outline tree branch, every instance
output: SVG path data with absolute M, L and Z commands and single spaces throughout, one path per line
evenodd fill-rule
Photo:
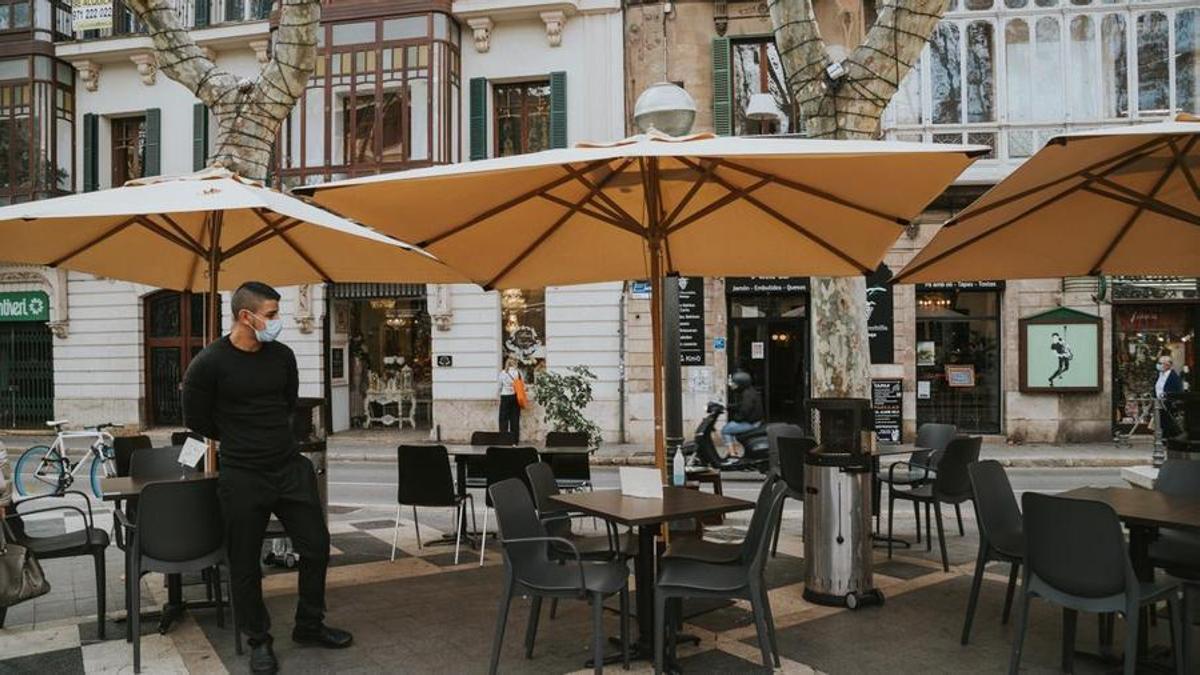
M 820 102 L 827 92 L 823 74 L 829 63 L 829 57 L 817 23 L 811 0 L 770 0 L 769 9 L 774 27 L 774 35 L 778 51 L 785 66 L 799 66 L 785 68 L 787 83 L 793 95 L 800 105 L 803 116 L 814 117 L 819 114 Z
M 210 107 L 214 106 L 220 99 L 222 93 L 236 86 L 237 78 L 217 66 L 194 41 L 187 29 L 181 25 L 180 17 L 174 5 L 167 0 L 126 0 L 127 5 L 148 28 L 148 32 L 155 46 L 158 67 L 172 79 L 184 85 L 200 100 Z
M 286 118 L 298 98 L 302 95 L 304 88 L 315 68 L 317 53 L 317 33 L 321 12 L 320 0 L 278 0 L 280 8 L 278 27 L 273 38 L 272 58 L 264 67 L 256 83 L 253 101 L 256 107 L 280 121 Z
M 880 11 L 865 40 L 843 64 L 847 71 L 847 79 L 853 81 L 860 96 L 877 103 L 880 114 L 896 92 L 900 84 L 921 53 L 944 13 L 947 0 L 892 0 L 880 6 Z

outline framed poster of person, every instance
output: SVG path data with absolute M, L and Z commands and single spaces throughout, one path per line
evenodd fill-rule
M 1100 317 L 1066 308 L 1059 308 L 1019 320 L 1020 388 L 1021 392 L 1060 393 L 1092 393 L 1101 391 L 1102 379 L 1102 329 Z

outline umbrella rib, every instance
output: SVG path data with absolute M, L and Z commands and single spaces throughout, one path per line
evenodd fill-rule
M 272 226 L 277 235 L 300 257 L 315 271 L 319 274 L 325 283 L 332 283 L 332 278 L 304 251 L 282 230 L 275 226 Z
M 1089 193 L 1131 206 L 1143 207 L 1147 210 L 1163 215 L 1194 226 L 1200 227 L 1200 217 L 1155 200 L 1145 198 L 1145 196 L 1134 197 L 1121 194 L 1116 194 L 1091 186 L 1082 188 Z
M 605 212 L 589 209 L 580 205 L 578 212 L 598 220 L 623 228 L 626 224 L 622 221 L 617 219 Z M 569 209 L 574 208 L 577 206 L 569 200 L 549 194 L 540 194 L 539 197 L 557 205 Z
M 1102 177 L 1097 177 L 1095 182 L 1138 203 L 1146 203 L 1146 209 L 1187 222 L 1197 222 L 1194 215 L 1177 207 Z
M 75 249 L 66 255 L 48 263 L 48 267 L 56 267 L 73 258 L 85 250 L 100 243 L 123 230 L 135 222 L 135 218 L 131 217 L 120 223 L 89 242 Z
M 274 236 L 274 228 L 278 227 L 283 223 L 287 223 L 287 227 L 281 231 L 286 231 L 299 224 L 301 220 L 285 216 L 281 216 L 273 221 L 268 218 L 260 209 L 250 209 L 259 220 L 263 222 L 264 226 L 227 249 L 224 253 L 224 257 L 228 258 L 238 254 Z
M 530 198 L 549 191 L 575 179 L 577 175 L 594 169 L 606 164 L 611 160 L 605 159 L 592 162 L 579 169 L 565 167 L 567 174 L 555 179 L 544 185 L 530 190 L 502 203 L 490 208 L 462 223 L 417 244 L 420 248 L 426 248 L 442 240 L 459 233 L 490 218 L 525 202 Z
M 719 158 L 714 161 L 719 165 L 759 178 L 766 179 L 775 184 L 857 211 L 885 220 L 903 227 L 908 225 L 910 220 L 859 204 L 805 184 L 736 163 L 723 158 Z
M 590 201 L 595 194 L 599 192 L 633 160 L 628 160 L 622 167 L 612 171 L 590 190 L 588 194 L 577 202 L 573 207 L 563 214 L 545 231 L 540 235 L 513 260 L 482 287 L 486 290 L 490 290 L 494 288 L 497 281 L 503 277 L 523 261 L 542 243 L 565 224 L 582 206 Z
M 946 221 L 943 227 L 950 227 L 1031 195 L 1094 171 L 1112 162 L 1120 162 L 1116 165 L 1106 169 L 1101 173 L 1106 174 L 1116 170 L 1159 149 L 1164 143 L 1163 137 L 1156 137 L 1150 141 L 1113 156 L 1097 162 L 1054 180 L 1033 187 L 1001 199 L 972 211 L 954 217 Z
M 711 177 L 711 173 L 715 170 L 716 163 L 709 161 L 703 162 L 703 170 L 700 174 L 698 180 L 694 181 L 686 194 L 676 205 L 668 216 L 663 221 L 662 226 L 668 233 L 672 230 L 671 226 L 675 220 L 686 206 L 691 202 L 700 189 Z
M 1191 151 L 1198 137 L 1194 135 L 1184 150 L 1180 151 L 1176 146 L 1174 140 L 1168 141 L 1172 151 L 1176 156 L 1177 166 L 1183 175 L 1191 188 L 1196 199 L 1200 201 L 1200 188 L 1195 177 L 1192 173 L 1185 160 L 1186 155 Z
M 139 215 L 134 217 L 135 222 L 150 231 L 156 234 L 164 239 L 198 255 L 205 255 L 205 251 L 189 241 L 182 239 L 145 216 Z
M 613 212 L 616 217 L 623 220 L 637 232 L 639 236 L 643 236 L 642 229 L 640 222 L 637 218 L 630 214 L 601 190 L 593 192 L 592 197 L 589 197 L 589 201 L 596 199 L 603 201 Z M 595 190 L 596 185 L 583 174 L 575 175 L 576 180 L 581 183 L 590 190 Z M 614 176 L 624 170 L 634 160 L 630 159 L 621 166 L 619 171 L 609 175 Z M 596 204 L 598 208 L 601 205 Z
M 1098 275 L 1102 267 L 1135 223 L 1145 210 L 1145 204 L 1138 206 L 1135 211 L 1127 220 L 1090 271 L 1090 275 Z M 1190 151 L 1200 137 L 1196 136 L 1189 140 L 1184 150 L 1180 152 L 1173 141 L 1168 141 L 1175 156 L 1173 162 L 1167 168 L 1148 194 L 1151 198 L 1155 197 L 1171 176 L 1173 171 L 1184 166 L 1185 154 Z
M 730 192 L 714 200 L 704 207 L 666 228 L 666 233 L 669 235 L 704 217 L 730 203 L 771 183 L 767 178 L 761 180 L 745 188 L 730 188 L 725 183 L 721 185 Z M 694 169 L 698 170 L 699 166 L 684 158 L 678 158 L 685 164 Z M 710 173 L 709 178 L 713 178 Z
M 873 270 L 802 226 L 751 195 L 747 193 L 739 196 L 754 206 L 839 258 L 855 267 L 864 274 L 870 274 Z M 738 188 L 728 183 L 725 179 L 714 173 L 712 176 L 713 180 L 732 192 L 737 192 Z
M 190 242 L 196 250 L 203 251 L 203 247 L 198 240 L 194 238 L 172 218 L 167 213 L 159 213 L 154 215 L 156 215 L 168 224 L 176 234 L 186 241 Z M 151 218 L 148 214 L 146 218 Z

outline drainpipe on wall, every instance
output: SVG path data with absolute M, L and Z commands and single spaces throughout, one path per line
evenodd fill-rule
M 626 433 L 626 355 L 625 351 L 626 341 L 626 319 L 625 310 L 627 285 L 622 292 L 619 302 L 619 328 L 618 332 L 619 342 L 619 350 L 618 411 L 618 442 L 623 444 L 627 442 Z

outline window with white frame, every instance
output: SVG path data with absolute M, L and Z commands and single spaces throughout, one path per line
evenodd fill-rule
M 1110 0 L 949 0 L 949 8 L 920 58 L 889 105 L 883 124 L 889 138 L 951 143 L 978 143 L 994 147 L 993 158 L 1019 161 L 1033 154 L 1049 137 L 1067 130 L 1165 118 L 1177 112 L 1200 113 L 1200 9 L 1192 0 L 1143 0 L 1133 3 Z

